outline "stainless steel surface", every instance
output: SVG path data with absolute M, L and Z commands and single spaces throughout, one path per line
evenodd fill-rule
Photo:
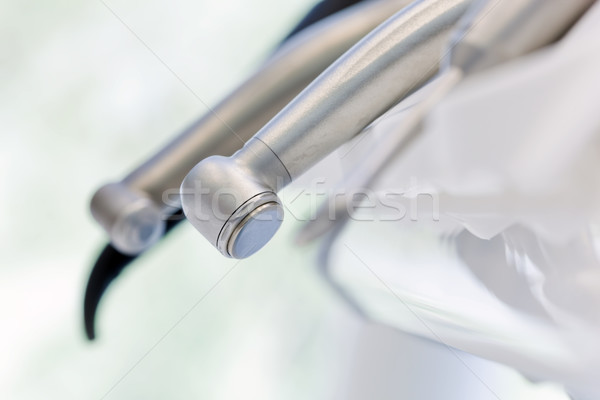
M 200 162 L 185 178 L 182 187 L 182 204 L 186 216 L 199 231 L 225 255 L 232 256 L 219 247 L 217 239 L 221 231 L 232 231 L 228 226 L 234 222 L 217 217 L 199 218 L 198 211 L 223 206 L 234 211 L 258 194 L 265 192 L 276 192 L 338 147 L 357 134 L 393 105 L 431 78 L 439 69 L 442 48 L 447 43 L 451 30 L 470 4 L 471 0 L 422 0 L 413 3 L 382 24 L 336 61 L 255 135 L 254 139 L 230 158 L 211 157 Z M 231 191 L 234 205 L 218 193 L 224 187 Z M 225 237 L 218 239 L 229 242 L 235 238 Z
M 516 1 L 494 0 L 478 0 L 463 19 L 454 33 L 449 47 L 452 51 L 448 62 L 468 73 L 483 69 L 517 57 L 544 46 L 554 41 L 567 31 L 580 16 L 593 4 L 595 0 L 522 0 Z
M 229 237 L 227 251 L 230 257 L 241 259 L 245 258 L 253 254 L 260 249 L 272 238 L 279 228 L 282 222 L 283 210 L 282 206 L 276 202 L 269 202 L 255 209 L 236 225 L 234 231 Z
M 255 135 L 276 153 L 288 170 L 293 180 L 321 159 L 358 133 L 389 108 L 428 80 L 438 71 L 442 48 L 447 42 L 449 33 L 471 2 L 470 0 L 421 0 L 413 3 L 377 28 L 338 60 Z
M 150 243 L 154 243 L 163 235 L 165 227 L 164 219 L 160 209 L 151 199 L 138 193 L 124 183 L 120 182 L 104 185 L 97 191 L 92 199 L 90 207 L 93 216 L 109 234 L 115 247 L 128 254 L 134 254 L 143 249 Z
M 341 183 L 345 188 L 370 188 L 388 164 L 404 150 L 415 138 L 420 131 L 421 123 L 433 107 L 467 74 L 490 67 L 525 54 L 555 41 L 593 4 L 593 0 L 580 0 L 569 2 L 558 0 L 533 0 L 516 2 L 497 0 L 482 0 L 473 4 L 454 32 L 445 55 L 444 68 L 437 79 L 422 90 L 429 90 L 425 99 L 415 107 L 407 111 L 409 115 L 399 128 L 389 132 L 370 148 L 369 157 L 361 161 L 349 174 L 347 179 Z M 306 223 L 299 233 L 297 239 L 299 243 L 307 243 L 328 232 L 336 225 L 347 223 L 352 212 L 348 206 L 348 199 L 343 196 L 337 196 L 326 200 L 317 212 L 315 219 Z M 331 205 L 333 205 L 333 215 L 331 215 Z
M 236 90 L 193 125 L 121 181 L 100 188 L 92 200 L 91 207 L 93 216 L 109 234 L 115 247 L 128 254 L 137 254 L 152 245 L 161 235 L 164 229 L 164 218 L 174 212 L 179 206 L 178 190 L 184 177 L 194 165 L 203 159 L 212 155 L 230 155 L 243 146 L 246 141 L 320 73 L 344 52 L 380 23 L 407 4 L 410 0 L 377 0 L 358 4 L 323 20 L 299 33 L 287 42 L 252 76 Z M 132 204 L 143 205 L 145 215 L 151 215 L 155 225 L 149 227 L 147 219 L 143 230 L 151 229 L 155 234 L 146 236 L 146 240 L 135 239 L 130 233 L 139 231 L 138 219 L 130 216 Z

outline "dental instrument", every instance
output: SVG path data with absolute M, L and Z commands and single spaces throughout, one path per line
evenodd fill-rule
M 138 254 L 155 244 L 164 233 L 167 219 L 180 209 L 179 190 L 181 182 L 189 170 L 201 160 L 212 155 L 230 155 L 242 147 L 246 141 L 340 55 L 387 18 L 406 5 L 411 0 L 375 0 L 353 5 L 297 33 L 303 27 L 324 13 L 336 11 L 342 4 L 338 2 L 323 2 L 293 30 L 292 35 L 261 68 L 238 88 L 189 128 L 119 182 L 103 185 L 93 196 L 90 207 L 93 216 L 109 235 L 112 243 L 119 251 L 128 255 Z
M 392 106 L 425 83 L 438 71 L 441 51 L 455 25 L 471 4 L 471 0 L 420 0 L 413 3 L 386 21 L 343 55 L 270 121 L 241 149 L 230 157 L 215 156 L 204 159 L 189 172 L 181 185 L 182 207 L 187 218 L 197 230 L 226 257 L 247 258 L 264 246 L 276 232 L 281 223 L 282 205 L 276 193 L 342 144 L 352 138 Z
M 85 331 L 90 340 L 95 337 L 95 316 L 101 298 L 113 280 L 141 254 L 184 219 L 181 214 L 178 191 L 181 181 L 192 166 L 206 156 L 216 154 L 231 154 L 242 146 L 243 142 L 267 121 L 305 86 L 341 54 L 383 21 L 407 4 L 411 0 L 371 0 L 357 3 L 353 0 L 323 0 L 315 6 L 284 40 L 275 53 L 256 73 L 200 120 L 120 182 L 107 185 L 98 190 L 91 203 L 92 214 L 111 237 L 111 242 L 102 250 L 93 267 L 86 286 L 83 311 Z M 175 196 L 164 201 L 163 195 L 175 192 Z M 237 131 L 231 132 L 223 121 Z M 235 132 L 242 140 L 235 139 Z

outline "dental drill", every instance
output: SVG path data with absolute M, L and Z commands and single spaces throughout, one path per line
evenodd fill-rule
M 264 246 L 276 232 L 282 221 L 282 205 L 276 193 L 338 147 L 356 135 L 388 109 L 429 80 L 439 69 L 440 55 L 452 29 L 468 7 L 470 0 L 419 0 L 396 14 L 364 38 L 335 62 L 260 130 L 243 148 L 230 157 L 214 156 L 203 160 L 190 171 L 181 185 L 182 207 L 187 218 L 197 230 L 226 257 L 247 258 Z
M 374 0 L 357 4 L 324 19 L 297 33 L 283 44 L 271 58 L 253 75 L 202 118 L 121 181 L 102 186 L 93 196 L 90 207 L 93 216 L 109 235 L 113 246 L 124 254 L 135 255 L 152 246 L 164 233 L 166 220 L 179 209 L 179 188 L 182 181 L 191 168 L 204 158 L 214 155 L 230 155 L 242 147 L 246 141 L 328 66 L 349 48 L 383 21 L 408 4 L 411 0 Z
M 417 89 L 437 72 L 442 52 L 451 31 L 450 51 L 443 61 L 445 89 L 417 110 L 427 110 L 465 74 L 525 53 L 549 43 L 557 38 L 592 4 L 591 0 L 480 1 L 474 4 L 458 29 L 453 26 L 468 8 L 469 1 L 430 1 L 417 1 L 397 14 L 357 44 L 327 70 L 254 136 L 244 147 L 231 157 L 211 157 L 200 162 L 184 179 L 181 190 L 183 210 L 190 222 L 226 257 L 246 258 L 264 246 L 273 236 L 282 222 L 282 206 L 276 192 L 365 128 L 375 119 L 413 90 Z M 422 111 L 418 111 L 407 131 L 420 122 Z M 233 191 L 227 196 L 220 196 L 223 187 Z M 386 145 L 385 149 L 395 155 L 395 146 Z M 493 12 L 495 17 L 486 21 L 484 17 Z
M 95 318 L 99 303 L 112 281 L 158 239 L 184 219 L 180 216 L 179 185 L 190 168 L 205 157 L 215 154 L 231 155 L 253 134 L 315 77 L 341 54 L 383 21 L 408 4 L 411 0 L 365 0 L 356 5 L 356 0 L 321 0 L 296 26 L 266 63 L 214 109 L 122 181 L 105 186 L 98 191 L 91 204 L 93 215 L 109 234 L 112 240 L 100 253 L 90 273 L 85 291 L 83 310 L 85 331 L 91 341 L 95 336 Z M 167 198 L 168 203 L 162 198 L 173 191 L 177 196 Z M 236 132 L 241 140 L 235 139 Z

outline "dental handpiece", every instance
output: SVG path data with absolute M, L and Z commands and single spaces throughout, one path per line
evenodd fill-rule
M 565 1 L 561 0 L 535 0 L 521 1 L 485 0 L 475 2 L 458 25 L 445 52 L 443 68 L 435 79 L 421 91 L 428 91 L 425 99 L 407 111 L 407 118 L 395 129 L 391 129 L 379 138 L 368 150 L 369 157 L 359 162 L 350 172 L 342 184 L 355 190 L 369 189 L 385 169 L 384 166 L 390 163 L 406 148 L 411 144 L 420 131 L 421 124 L 427 115 L 465 76 L 523 55 L 553 42 L 561 36 L 593 4 L 592 0 Z M 305 224 L 297 235 L 297 242 L 301 244 L 309 242 L 332 230 L 334 226 L 340 226 L 348 221 L 354 211 L 349 205 L 349 196 L 337 196 L 328 198 L 318 210 L 315 218 Z
M 183 179 L 192 167 L 204 158 L 214 155 L 230 155 L 242 147 L 244 143 L 328 66 L 354 44 L 378 25 L 410 2 L 410 0 L 374 0 L 357 4 L 324 19 L 294 35 L 253 75 L 203 117 L 121 181 L 102 186 L 93 196 L 90 207 L 93 216 L 109 235 L 112 243 L 122 253 L 135 255 L 152 246 L 163 234 L 167 218 L 180 208 L 179 188 Z
M 316 79 L 258 132 L 244 147 L 230 157 L 213 156 L 203 160 L 190 171 L 181 185 L 181 199 L 184 212 L 189 221 L 225 256 L 244 259 L 262 248 L 276 232 L 282 221 L 282 205 L 276 193 L 338 147 L 356 135 L 392 106 L 430 79 L 439 69 L 441 51 L 456 23 L 465 12 L 472 0 L 420 0 L 413 3 L 386 21 L 349 50 Z

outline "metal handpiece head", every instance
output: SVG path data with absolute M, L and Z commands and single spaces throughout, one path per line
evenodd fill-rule
M 248 257 L 258 251 L 271 239 L 278 229 L 283 219 L 283 207 L 276 193 L 278 189 L 288 184 L 291 179 L 286 169 L 273 152 L 260 140 L 254 139 L 247 143 L 245 147 L 230 157 L 215 156 L 207 158 L 195 166 L 182 182 L 181 191 L 182 208 L 187 218 L 197 230 L 225 256 L 239 259 Z
M 114 246 L 124 254 L 133 255 L 140 253 L 151 246 L 163 235 L 165 228 L 165 222 L 163 214 L 151 199 L 121 183 L 110 183 L 102 187 L 96 192 L 91 201 L 92 214 L 110 234 Z

